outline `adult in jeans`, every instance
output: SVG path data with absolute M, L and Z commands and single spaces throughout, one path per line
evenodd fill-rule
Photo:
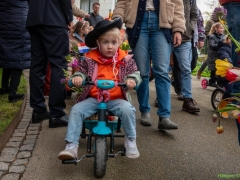
M 229 30 L 233 37 L 238 41 L 240 41 L 240 12 L 239 14 L 240 6 L 240 0 L 219 0 L 219 3 L 224 6 L 225 9 L 227 9 L 227 22 Z M 236 67 L 240 67 L 240 57 L 237 52 L 236 54 L 235 52 L 236 46 L 233 42 L 232 45 L 232 57 L 233 65 Z M 240 82 L 237 82 L 233 84 L 233 93 L 239 93 L 240 91 Z
M 181 44 L 181 33 L 183 33 L 185 29 L 184 9 L 182 0 L 173 0 L 170 2 L 166 0 L 148 0 L 144 1 L 140 0 L 118 0 L 114 9 L 112 18 L 121 17 L 125 23 L 128 40 L 134 54 L 134 60 L 135 60 L 141 75 L 142 81 L 137 91 L 139 105 L 139 109 L 141 113 L 140 123 L 145 126 L 151 126 L 150 108 L 149 101 L 149 78 L 150 64 L 149 62 L 151 49 L 151 54 L 154 74 L 155 78 L 155 83 L 159 105 L 157 113 L 159 117 L 158 129 L 177 129 L 179 126 L 170 120 L 171 101 L 170 96 L 170 80 L 168 74 L 168 69 L 170 61 L 170 55 L 172 48 L 172 44 L 176 47 Z M 172 39 L 172 34 L 173 36 L 173 42 Z
M 49 118 L 49 127 L 51 128 L 63 126 L 67 126 L 68 122 L 68 117 L 64 111 L 65 107 L 66 107 L 65 100 L 66 93 L 65 86 L 60 82 L 64 77 L 63 69 L 67 69 L 67 63 L 65 57 L 69 52 L 69 45 L 68 28 L 71 28 L 73 18 L 71 1 L 61 0 L 56 1 L 54 0 L 29 0 L 29 8 L 26 26 L 30 33 L 31 39 L 31 54 L 32 60 L 30 70 L 30 105 L 33 109 L 32 120 L 33 123 L 38 123 L 45 119 Z M 47 110 L 43 93 L 43 87 L 47 64 L 50 61 L 51 74 L 50 85 L 49 104 L 50 114 Z
M 182 42 L 180 46 L 176 47 L 174 47 L 173 51 L 176 56 L 180 70 L 181 78 L 181 92 L 183 96 L 183 101 L 182 110 L 185 111 L 192 113 L 200 112 L 200 110 L 197 106 L 195 101 L 192 98 L 192 93 L 191 76 L 191 72 L 192 50 L 192 45 L 191 41 L 193 37 L 192 35 L 193 35 L 195 29 L 198 16 L 198 12 L 196 4 L 196 0 L 191 1 L 187 0 L 183 0 L 184 8 L 184 13 L 186 21 L 185 26 L 186 24 L 186 31 L 183 33 L 182 38 Z
M 197 22 L 194 29 L 194 33 L 191 40 L 192 46 L 192 50 L 191 69 L 191 73 L 195 68 L 197 63 L 198 55 L 197 48 L 202 48 L 204 44 L 205 35 L 204 34 L 204 22 L 203 18 L 201 14 L 201 12 L 197 7 L 198 19 L 197 17 Z M 182 85 L 181 78 L 181 73 L 178 61 L 176 56 L 173 56 L 174 65 L 173 68 L 173 73 L 174 81 L 173 85 L 176 93 L 177 93 L 178 97 L 178 100 L 184 100 L 184 98 L 181 92 L 181 83 Z M 192 4 L 191 8 L 194 8 L 194 4 Z M 190 18 L 192 17 L 191 15 Z

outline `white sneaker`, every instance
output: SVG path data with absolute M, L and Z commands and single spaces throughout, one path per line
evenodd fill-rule
M 62 160 L 70 160 L 77 159 L 78 155 L 78 145 L 73 143 L 67 143 L 65 150 L 60 152 L 58 156 L 59 159 Z
M 126 149 L 126 157 L 131 158 L 137 158 L 141 155 L 140 154 L 137 148 L 136 142 L 136 138 L 125 138 L 125 142 L 124 145 Z

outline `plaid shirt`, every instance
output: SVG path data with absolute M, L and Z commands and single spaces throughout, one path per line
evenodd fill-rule
M 204 26 L 204 21 L 200 10 L 198 8 L 198 17 L 197 22 L 194 33 L 194 44 L 199 43 L 197 42 L 202 41 L 202 43 L 205 39 L 205 33 L 204 35 L 205 31 Z

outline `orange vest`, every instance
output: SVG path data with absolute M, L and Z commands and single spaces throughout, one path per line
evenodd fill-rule
M 97 62 L 98 66 L 98 72 L 96 80 L 97 79 L 105 79 L 110 80 L 119 81 L 119 76 L 117 73 L 116 80 L 113 73 L 113 64 L 103 64 L 103 63 L 98 57 L 98 51 L 99 50 L 95 49 L 86 54 L 86 57 L 90 58 Z M 108 90 L 110 93 L 110 100 L 117 99 L 124 99 L 124 97 L 120 87 L 115 87 L 113 88 Z M 95 86 L 93 86 L 93 87 L 90 91 L 89 95 L 92 97 L 97 99 L 98 92 L 98 88 Z M 120 50 L 118 52 L 118 61 L 122 61 L 122 60 L 127 54 L 127 52 Z M 118 64 L 116 64 L 116 69 L 119 70 L 120 65 Z

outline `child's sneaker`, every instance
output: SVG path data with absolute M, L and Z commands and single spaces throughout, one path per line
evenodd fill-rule
M 78 145 L 73 143 L 67 143 L 65 150 L 60 152 L 58 156 L 59 159 L 62 160 L 70 160 L 77 159 L 78 153 Z
M 136 138 L 131 138 L 127 137 L 129 138 L 125 138 L 125 143 L 124 143 L 126 150 L 126 157 L 131 158 L 138 158 L 140 156 L 139 152 L 137 148 L 136 142 Z

